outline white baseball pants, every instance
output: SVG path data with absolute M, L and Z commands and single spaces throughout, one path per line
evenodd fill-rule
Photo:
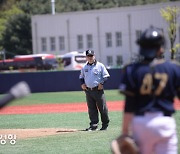
M 176 132 L 176 123 L 174 118 L 172 117 L 164 116 L 162 112 L 157 112 L 155 113 L 147 113 L 143 116 L 135 116 L 132 123 L 132 131 L 135 139 L 140 148 L 141 154 L 178 154 L 178 140 Z

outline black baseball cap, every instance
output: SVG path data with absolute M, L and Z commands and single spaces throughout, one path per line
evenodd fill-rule
M 93 50 L 86 50 L 86 56 L 91 55 L 93 55 L 94 57 L 95 54 Z
M 137 43 L 140 47 L 140 54 L 146 58 L 151 59 L 155 58 L 157 53 L 157 52 L 161 46 L 164 46 L 165 42 L 164 34 L 163 33 L 162 29 L 152 26 L 151 27 L 147 29 L 143 32 L 141 36 L 137 41 Z

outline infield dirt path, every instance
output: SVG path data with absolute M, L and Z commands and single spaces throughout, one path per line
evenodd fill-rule
M 14 106 L 10 106 L 3 108 L 5 109 L 0 110 L 0 114 L 34 114 L 51 113 L 58 113 L 75 112 L 87 112 L 87 106 L 85 102 L 81 102 L 83 103 L 77 103 L 59 104 L 48 104 L 32 105 Z M 114 101 L 112 102 L 107 102 L 107 104 L 110 112 L 111 111 L 121 111 L 123 107 L 124 104 L 123 101 Z
M 0 110 L 0 114 L 2 115 L 13 114 L 32 114 L 51 113 L 56 113 L 75 112 L 87 112 L 87 107 L 85 102 L 83 103 L 63 104 L 45 104 L 39 105 L 19 106 L 13 106 L 5 107 L 4 109 Z M 35 138 L 39 137 L 43 137 L 51 135 L 56 135 L 60 134 L 76 132 L 80 130 L 75 129 L 57 128 L 39 128 L 37 129 L 0 129 L 0 133 L 1 135 L 14 134 L 17 136 L 17 139 Z M 124 105 L 124 102 L 122 101 L 114 101 L 112 102 L 107 102 L 107 104 L 110 112 L 111 111 L 121 111 Z M 178 110 L 180 110 L 180 102 L 179 100 L 175 100 L 175 108 Z
M 0 115 L 9 114 L 34 114 L 51 113 L 58 113 L 75 112 L 87 112 L 87 106 L 85 102 L 81 103 L 77 103 L 61 104 L 49 104 L 33 105 L 15 106 L 10 106 L 3 108 L 5 109 L 0 110 Z M 107 104 L 109 111 L 122 111 L 124 104 L 124 102 L 122 101 L 111 101 L 113 102 L 108 101 Z M 175 104 L 174 104 L 176 109 L 179 110 L 180 110 L 180 102 L 179 100 L 175 100 Z

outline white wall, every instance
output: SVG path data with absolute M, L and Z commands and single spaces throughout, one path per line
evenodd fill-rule
M 87 48 L 86 34 L 92 34 L 93 38 L 93 50 L 95 51 L 97 59 L 104 63 L 105 65 L 107 64 L 106 57 L 109 56 L 113 56 L 114 65 L 116 65 L 116 55 L 123 55 L 123 62 L 125 63 L 129 62 L 131 57 L 138 53 L 138 48 L 135 42 L 136 40 L 136 30 L 140 30 L 142 31 L 152 25 L 163 29 L 167 38 L 167 23 L 163 19 L 160 14 L 160 9 L 169 6 L 176 6 L 180 7 L 180 2 L 171 2 L 167 3 L 163 3 L 151 5 L 138 6 L 107 9 L 96 10 L 75 12 L 65 13 L 61 13 L 53 15 L 40 15 L 32 16 L 32 29 L 33 49 L 33 53 L 42 53 L 41 48 L 41 38 L 43 37 L 47 38 L 47 53 L 59 54 L 63 54 L 72 51 L 85 51 Z M 122 32 L 122 40 L 123 38 L 122 46 L 118 47 L 115 46 L 115 32 Z M 106 42 L 105 35 L 107 32 L 111 32 L 113 41 L 112 47 L 106 47 Z M 58 36 L 65 36 L 65 50 L 61 51 L 60 52 L 59 47 Z M 49 38 L 53 36 L 56 38 L 56 51 L 52 52 L 50 50 L 50 45 Z M 83 49 L 79 50 L 77 47 L 77 35 L 83 35 Z M 180 31 L 177 34 L 177 42 L 180 42 Z M 169 57 L 170 52 L 167 52 L 165 57 Z M 169 44 L 167 44 L 167 50 L 169 50 Z M 180 17 L 178 22 L 180 26 Z

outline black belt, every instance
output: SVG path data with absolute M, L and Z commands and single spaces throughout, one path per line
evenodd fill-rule
M 98 90 L 98 86 L 96 87 L 91 88 L 87 87 L 87 89 L 93 91 L 94 90 Z
M 146 112 L 144 113 L 137 113 L 134 115 L 139 116 L 143 116 L 147 113 Z M 163 113 L 164 116 L 168 116 L 171 117 L 172 115 L 172 113 Z M 152 113 L 153 113 L 153 112 L 152 111 Z M 154 113 L 155 113 L 155 112 L 154 111 Z

